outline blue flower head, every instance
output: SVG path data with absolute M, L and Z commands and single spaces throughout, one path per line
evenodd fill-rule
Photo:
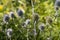
M 10 12 L 9 16 L 12 18 L 14 18 L 15 17 L 14 12 Z
M 55 3 L 55 10 L 59 10 L 60 4 L 60 0 L 56 0 Z
M 23 11 L 19 9 L 17 11 L 17 15 L 22 17 L 23 15 Z
M 10 18 L 9 19 L 9 15 L 5 14 L 3 18 L 3 22 L 6 23 L 8 22 Z
M 42 23 L 43 24 L 39 25 L 39 30 L 43 31 L 45 29 L 45 25 Z
M 10 28 L 6 30 L 6 33 L 9 39 L 11 37 L 12 33 L 13 30 Z

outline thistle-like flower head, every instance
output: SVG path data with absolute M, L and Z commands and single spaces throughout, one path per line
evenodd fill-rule
M 9 18 L 14 18 L 15 17 L 14 12 L 11 11 L 9 15 L 11 17 Z
M 38 28 L 39 28 L 39 30 L 43 31 L 45 28 L 45 26 L 43 22 L 42 24 L 40 24 Z
M 17 15 L 22 17 L 23 15 L 23 11 L 21 9 L 17 9 Z
M 30 19 L 28 19 L 25 21 L 26 25 L 30 23 Z
M 5 14 L 3 18 L 3 22 L 6 23 L 8 22 L 10 18 L 9 15 Z
M 12 34 L 12 29 L 10 28 L 6 30 L 6 35 L 7 33 L 8 38 L 10 38 Z

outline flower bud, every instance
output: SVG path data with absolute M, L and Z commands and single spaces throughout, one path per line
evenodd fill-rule
M 30 24 L 30 19 L 27 19 L 25 23 L 26 25 L 29 24 Z
M 19 9 L 17 9 L 17 15 L 22 17 L 23 15 L 23 10 Z

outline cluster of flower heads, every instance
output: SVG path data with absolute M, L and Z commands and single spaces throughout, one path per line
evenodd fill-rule
M 9 14 L 4 14 L 4 16 L 3 16 L 3 23 L 5 23 L 5 24 L 9 24 L 9 21 L 11 17 L 13 19 L 15 18 L 15 13 L 12 11 L 9 12 Z M 12 28 L 8 28 L 8 29 L 6 29 L 6 35 L 8 36 L 8 38 L 11 38 L 12 32 L 13 31 Z M 17 10 L 17 14 L 19 17 L 22 17 L 23 16 L 23 11 L 19 9 L 19 10 Z M 27 22 L 27 21 L 26 22 Z M 27 23 L 26 23 L 27 24 Z
M 14 12 L 11 11 L 9 16 L 10 18 L 14 18 Z
M 10 11 L 9 15 L 7 14 L 4 15 L 3 20 L 4 23 L 8 23 L 8 22 L 10 18 L 14 18 L 15 17 L 15 13 L 12 11 Z M 6 31 L 7 36 L 10 38 L 12 34 L 12 31 L 14 31 L 10 28 L 9 27 Z M 55 3 L 55 10 L 58 10 L 60 6 L 60 0 L 56 0 Z M 17 14 L 19 17 L 23 17 L 23 13 L 24 13 L 21 9 L 17 9 Z M 43 31 L 45 28 L 45 24 L 43 23 L 41 23 L 38 28 L 39 28 L 40 31 Z M 52 18 L 51 17 L 47 17 L 46 19 L 46 23 L 49 24 L 53 23 L 52 22 Z M 25 27 L 29 24 L 30 24 L 30 21 L 32 20 L 28 19 L 23 23 L 24 28 Z M 36 21 L 37 22 L 39 18 L 39 15 L 35 13 L 34 16 L 34 23 Z M 36 31 L 36 29 L 34 29 L 35 36 L 37 34 Z M 57 15 L 58 14 L 54 15 L 57 16 Z M 49 40 L 49 38 L 46 39 Z
M 8 22 L 10 17 L 8 16 L 10 15 L 5 14 L 3 20 L 4 23 L 7 23 Z
M 16 16 L 13 14 L 16 14 L 12 11 L 11 10 L 9 15 L 7 14 L 4 15 L 3 20 L 4 23 L 8 23 L 8 22 L 10 18 L 14 18 Z M 48 16 L 44 19 L 46 19 L 46 23 L 48 25 L 52 23 L 53 21 L 51 17 L 49 16 Z M 10 39 L 13 31 L 11 28 L 10 29 L 9 27 L 6 31 L 7 36 L 8 36 Z M 39 24 L 38 28 L 40 31 L 44 31 L 45 27 L 45 25 L 46 24 L 42 23 L 40 24 Z M 31 20 L 30 19 L 26 19 L 24 23 L 23 22 L 23 27 L 26 27 L 29 23 L 30 25 Z M 23 17 L 23 11 L 19 9 L 17 10 L 17 14 L 19 17 Z M 37 22 L 39 20 L 39 16 L 36 12 L 33 17 L 34 17 L 34 22 Z M 33 29 L 34 34 L 37 35 L 36 29 Z M 50 38 L 47 38 L 47 40 L 50 40 Z
M 4 23 L 7 23 L 11 17 L 13 19 L 15 17 L 15 13 L 12 11 L 10 11 L 8 16 L 8 14 L 6 14 L 4 15 L 3 20 Z M 23 15 L 23 11 L 19 9 L 17 11 L 17 15 L 20 17 L 24 16 Z
M 12 11 L 10 11 L 8 16 L 8 14 L 6 14 L 4 15 L 3 20 L 4 23 L 8 23 L 10 18 L 14 19 L 13 18 L 15 17 L 15 13 Z M 13 30 L 10 28 L 9 27 L 6 31 L 6 36 L 7 34 L 8 38 L 12 38 L 11 37 Z M 24 12 L 22 11 L 24 10 L 18 9 L 17 8 L 17 13 L 18 17 L 23 17 Z M 55 10 L 57 10 L 55 11 L 59 10 L 60 4 L 60 0 L 56 0 L 55 3 Z M 41 23 L 38 27 L 38 28 L 40 31 L 44 31 L 45 27 L 45 24 L 43 23 Z M 52 18 L 49 16 L 47 16 L 46 19 L 46 23 L 48 25 L 52 23 Z M 23 23 L 23 27 L 25 27 L 29 24 L 30 24 L 31 19 L 30 21 L 30 19 L 25 19 L 27 20 Z M 36 12 L 34 15 L 34 22 L 37 22 L 39 20 L 39 16 Z M 36 30 L 37 29 L 33 29 L 34 34 L 37 35 Z M 57 11 L 55 15 L 55 16 L 59 16 L 57 14 Z M 50 38 L 47 38 L 47 40 L 50 40 Z
M 22 17 L 23 15 L 23 10 L 17 9 L 17 15 Z
M 43 31 L 45 28 L 45 24 L 43 23 L 41 24 L 40 24 L 38 28 L 39 28 L 39 30 Z

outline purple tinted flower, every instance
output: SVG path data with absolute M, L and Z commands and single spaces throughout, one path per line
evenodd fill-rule
M 12 29 L 10 28 L 6 30 L 6 33 L 9 38 L 11 37 L 12 33 Z
M 19 9 L 17 11 L 17 15 L 22 17 L 23 15 L 23 11 Z
M 30 19 L 27 19 L 25 23 L 26 25 L 30 23 Z
M 7 23 L 8 22 L 10 18 L 9 19 L 9 15 L 5 14 L 3 20 L 4 23 Z
M 30 24 L 30 19 L 27 19 L 22 25 L 25 27 L 29 24 Z
M 39 25 L 39 30 L 43 31 L 45 29 L 45 25 L 42 23 L 43 24 Z
M 22 27 L 26 27 L 25 21 L 22 25 Z
M 14 18 L 15 17 L 14 12 L 10 12 L 9 16 L 12 18 Z

